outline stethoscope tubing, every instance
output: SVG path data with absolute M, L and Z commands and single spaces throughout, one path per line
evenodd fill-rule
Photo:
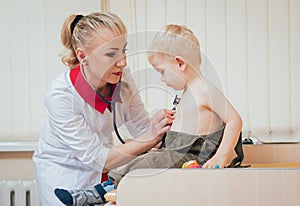
M 125 144 L 125 142 L 119 133 L 116 123 L 116 109 L 115 104 L 117 100 L 118 100 L 120 96 L 121 84 L 121 77 L 119 82 L 118 82 L 116 87 L 114 91 L 113 90 L 112 100 L 108 100 L 103 97 L 103 95 L 88 82 L 90 85 L 94 90 L 97 95 L 102 101 L 111 106 L 113 118 L 113 125 L 115 132 L 115 133 L 119 140 L 122 144 Z M 81 71 L 85 77 L 83 67 L 83 60 L 80 64 L 80 67 Z M 86 81 L 88 81 L 86 78 Z
M 98 90 L 95 90 L 95 92 L 99 97 L 102 101 L 110 105 L 111 105 L 112 112 L 113 116 L 113 125 L 116 135 L 121 143 L 124 144 L 125 144 L 125 142 L 119 133 L 116 123 L 116 109 L 115 104 L 117 100 L 118 100 L 120 96 L 121 84 L 121 80 L 120 80 L 117 85 L 113 94 L 113 96 L 112 100 L 108 100 L 104 98 Z

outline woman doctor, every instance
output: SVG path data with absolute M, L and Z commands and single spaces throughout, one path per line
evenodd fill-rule
M 61 33 L 62 42 L 66 49 L 66 53 L 62 58 L 63 63 L 71 68 L 55 78 L 45 96 L 45 105 L 47 117 L 45 125 L 40 137 L 38 145 L 33 155 L 42 206 L 55 206 L 62 205 L 54 194 L 54 188 L 60 187 L 67 188 L 84 188 L 101 182 L 102 173 L 123 165 L 138 155 L 147 151 L 160 142 L 164 133 L 168 130 L 173 119 L 172 115 L 166 110 L 159 111 L 150 119 L 146 111 L 132 79 L 126 66 L 126 30 L 125 26 L 119 17 L 111 13 L 103 13 L 97 12 L 86 16 L 78 15 L 70 15 L 65 21 Z M 124 123 L 134 139 L 126 144 L 112 146 L 113 139 L 112 134 L 114 130 L 113 121 L 114 111 L 117 127 Z

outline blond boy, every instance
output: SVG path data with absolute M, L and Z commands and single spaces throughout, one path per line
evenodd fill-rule
M 149 61 L 152 65 L 161 75 L 161 79 L 169 86 L 176 90 L 183 90 L 181 101 L 177 110 L 175 119 L 170 130 L 178 132 L 202 136 L 212 134 L 224 126 L 224 130 L 222 140 L 215 154 L 203 164 L 203 168 L 213 168 L 217 165 L 222 168 L 229 165 L 240 135 L 242 127 L 242 121 L 238 113 L 228 100 L 213 84 L 203 77 L 200 69 L 201 59 L 199 42 L 191 30 L 184 26 L 176 25 L 167 25 L 164 30 L 155 36 L 150 48 L 149 57 Z

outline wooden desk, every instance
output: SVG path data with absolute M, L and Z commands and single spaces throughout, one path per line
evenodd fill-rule
M 267 205 L 278 206 L 288 205 L 289 206 L 295 206 L 300 205 L 300 169 L 277 169 L 271 168 L 267 169 L 255 168 L 245 168 L 243 169 L 141 169 L 133 171 L 126 175 L 119 184 L 117 194 L 117 206 L 175 206 L 197 206 L 201 205 L 208 206 L 263 206 Z
M 180 206 L 184 205 L 193 206 L 203 205 L 208 206 L 234 206 L 247 205 L 251 206 L 262 205 L 270 205 L 275 206 L 290 205 L 288 206 L 300 205 L 300 144 L 264 144 L 260 145 L 243 145 L 245 157 L 244 164 L 250 164 L 252 168 L 233 169 L 144 169 L 132 171 L 123 178 L 118 187 L 117 196 L 117 206 L 138 206 L 143 205 L 148 206 L 170 206 Z
M 251 168 L 266 168 L 264 169 L 270 168 L 285 169 L 289 168 L 293 168 L 297 169 L 296 168 L 300 169 L 300 162 L 289 162 L 287 163 L 278 163 L 262 164 L 251 164 Z
M 282 163 L 293 162 L 300 162 L 300 144 L 262 144 L 258 145 L 243 145 L 243 149 L 245 157 L 243 163 L 248 164 L 250 163 L 257 164 Z

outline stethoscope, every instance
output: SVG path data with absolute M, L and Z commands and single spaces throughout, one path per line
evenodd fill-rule
M 172 110 L 175 111 L 177 107 L 177 106 L 179 103 L 181 99 L 181 98 L 177 96 L 179 95 L 176 95 L 173 101 L 173 106 Z M 162 139 L 161 146 L 160 144 L 159 149 L 163 149 L 161 148 L 165 146 L 166 133 L 165 133 Z
M 121 83 L 121 79 L 117 84 L 117 85 L 114 91 L 112 96 L 112 100 L 108 100 L 104 98 L 98 90 L 95 90 L 96 93 L 102 101 L 111 106 L 113 117 L 113 124 L 116 135 L 121 143 L 124 144 L 125 144 L 125 142 L 122 138 L 118 131 L 118 129 L 116 125 L 116 113 L 115 104 L 118 99 L 119 99 L 120 95 Z
M 88 83 L 93 89 L 97 95 L 102 101 L 111 106 L 111 108 L 113 116 L 113 125 L 115 132 L 115 133 L 119 140 L 122 144 L 125 144 L 125 142 L 122 138 L 118 131 L 118 129 L 116 123 L 116 109 L 115 104 L 117 100 L 118 100 L 120 96 L 121 84 L 121 77 L 116 87 L 113 92 L 112 96 L 112 100 L 107 100 L 98 90 L 93 87 L 86 77 L 84 72 L 83 63 L 86 59 L 85 57 L 84 60 L 81 61 L 80 65 L 80 69 L 85 79 Z

